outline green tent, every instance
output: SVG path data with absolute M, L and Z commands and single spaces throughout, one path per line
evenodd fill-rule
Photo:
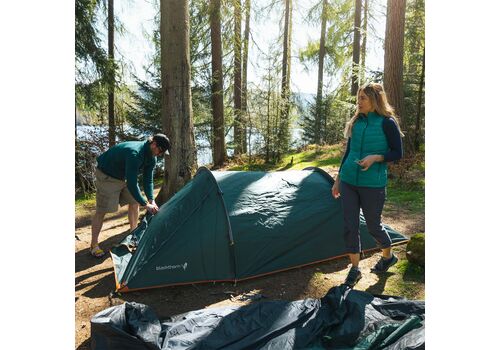
M 327 260 L 345 255 L 343 235 L 343 220 L 340 200 L 335 200 L 330 193 L 334 179 L 320 168 L 275 172 L 241 172 L 235 171 L 213 172 L 202 166 L 194 178 L 164 205 L 155 216 L 145 218 L 135 230 L 111 251 L 115 272 L 117 291 L 126 291 L 172 285 L 219 281 L 238 281 Z M 361 242 L 364 251 L 376 248 L 376 243 L 368 233 L 361 215 Z M 386 226 L 394 244 L 406 241 L 405 237 Z M 135 251 L 129 246 L 136 246 Z

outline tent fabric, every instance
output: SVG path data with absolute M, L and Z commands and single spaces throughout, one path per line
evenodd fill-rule
M 155 216 L 147 216 L 135 231 L 111 252 L 114 264 L 118 291 L 125 291 L 179 284 L 219 281 L 237 281 L 322 261 L 345 255 L 343 235 L 343 219 L 340 200 L 332 198 L 331 191 L 333 180 L 330 175 L 318 168 L 276 172 L 243 172 L 235 171 L 213 172 L 202 166 L 191 181 L 162 206 Z M 361 214 L 361 243 L 364 251 L 376 248 L 376 243 L 368 233 L 364 220 Z M 385 225 L 394 244 L 408 239 Z M 139 243 L 133 254 L 127 248 L 134 241 Z
M 201 309 L 159 320 L 149 306 L 132 302 L 109 308 L 95 315 L 91 321 L 91 346 L 92 350 L 155 349 L 175 350 L 188 349 L 313 349 L 374 350 L 381 349 L 396 350 L 425 348 L 425 302 L 386 296 L 374 296 L 366 292 L 351 290 L 345 285 L 332 288 L 322 299 L 307 299 L 295 301 L 263 301 L 248 305 Z

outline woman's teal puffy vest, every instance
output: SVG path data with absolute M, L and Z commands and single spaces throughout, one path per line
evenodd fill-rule
M 374 112 L 369 112 L 367 117 L 361 116 L 357 119 L 353 126 L 349 153 L 344 163 L 341 168 L 340 175 L 340 180 L 352 185 L 364 187 L 385 187 L 387 183 L 387 163 L 383 162 L 374 162 L 367 171 L 362 171 L 360 166 L 355 162 L 361 160 L 368 155 L 384 155 L 388 150 L 387 140 L 382 125 L 385 117 L 381 116 Z

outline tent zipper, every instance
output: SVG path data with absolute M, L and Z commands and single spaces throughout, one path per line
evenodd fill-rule
M 366 117 L 366 121 L 365 126 L 362 133 L 361 139 L 361 143 L 360 154 L 359 158 L 361 158 L 363 153 L 363 148 L 365 132 L 368 125 L 368 117 Z M 360 167 L 359 164 L 357 168 L 356 185 L 359 186 L 359 177 Z

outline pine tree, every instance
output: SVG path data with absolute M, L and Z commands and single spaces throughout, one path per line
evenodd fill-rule
M 170 155 L 166 156 L 164 182 L 158 198 L 158 203 L 162 204 L 170 198 L 193 177 L 196 167 L 196 151 L 194 141 L 191 89 L 191 68 L 190 61 L 188 0 L 161 0 L 160 5 L 161 24 L 160 26 L 161 46 L 162 117 L 163 130 L 170 139 L 172 146 Z
M 406 129 L 406 122 L 404 114 L 403 95 L 403 65 L 404 43 L 405 8 L 406 0 L 387 0 L 387 15 L 385 39 L 384 70 L 384 87 L 390 104 L 394 106 L 396 113 L 400 118 L 402 128 Z
M 210 5 L 210 18 L 212 62 L 212 92 L 211 96 L 213 120 L 213 156 L 214 164 L 217 168 L 222 166 L 226 158 L 224 123 L 223 88 L 222 53 L 221 30 L 220 10 L 221 0 L 211 0 Z

